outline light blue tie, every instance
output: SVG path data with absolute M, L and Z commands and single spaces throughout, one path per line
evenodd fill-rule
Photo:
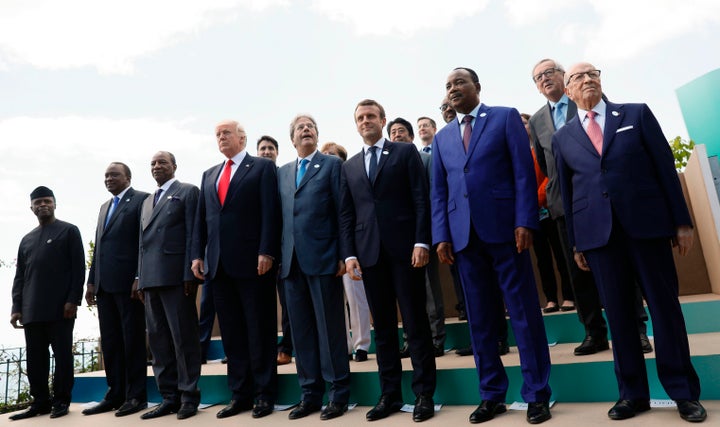
M 555 128 L 557 130 L 564 126 L 565 122 L 565 113 L 564 108 L 566 104 L 564 101 L 560 101 L 555 105 L 554 112 L 554 118 L 553 116 Z
M 306 159 L 301 159 L 297 174 L 296 181 L 296 188 L 298 187 L 302 180 L 305 174 L 307 169 L 307 165 L 310 161 Z
M 118 196 L 114 196 L 113 198 L 113 202 L 108 212 L 105 223 L 105 227 L 108 224 L 110 219 L 117 207 L 119 201 L 119 197 Z

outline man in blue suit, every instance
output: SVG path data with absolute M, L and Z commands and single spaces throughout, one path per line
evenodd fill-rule
M 251 156 L 246 152 L 247 136 L 239 122 L 227 120 L 217 124 L 215 134 L 219 150 L 227 159 L 203 173 L 192 240 L 192 271 L 199 280 L 207 280 L 212 289 L 224 348 L 227 359 L 227 378 L 232 397 L 228 405 L 216 414 L 218 418 L 225 418 L 252 409 L 252 417 L 259 418 L 271 414 L 277 395 L 276 347 L 277 333 L 275 278 L 277 272 L 275 261 L 279 255 L 280 220 L 276 167 L 272 161 Z
M 532 230 L 538 227 L 536 187 L 532 157 L 520 115 L 515 109 L 503 107 L 488 107 L 479 101 L 480 84 L 477 74 L 469 68 L 456 68 L 447 78 L 446 89 L 450 104 L 458 117 L 437 133 L 433 144 L 432 215 L 432 235 L 441 262 L 449 264 L 456 262 L 463 287 L 474 355 L 480 382 L 481 405 L 470 415 L 470 423 L 485 422 L 506 411 L 505 402 L 508 385 L 508 379 L 497 350 L 501 297 L 505 301 L 518 346 L 524 381 L 520 394 L 528 404 L 527 421 L 534 424 L 550 420 L 549 402 L 551 391 L 549 385 L 550 359 L 529 252 L 532 242 Z
M 326 380 L 330 385 L 329 402 L 319 417 L 324 420 L 335 418 L 345 414 L 350 392 L 350 376 L 346 345 L 342 277 L 345 268 L 340 256 L 339 240 L 340 178 L 342 162 L 338 157 L 325 155 L 317 151 L 318 129 L 315 119 L 306 114 L 295 116 L 290 125 L 291 139 L 299 158 L 281 167 L 277 173 L 283 218 L 281 278 L 284 282 L 285 299 L 291 327 L 299 381 L 302 391 L 301 403 L 289 413 L 289 419 L 299 419 L 321 409 Z
M 566 94 L 578 105 L 577 115 L 553 136 L 553 150 L 556 161 L 570 243 L 575 250 L 575 260 L 581 269 L 592 271 L 608 318 L 620 398 L 607 414 L 612 419 L 625 419 L 650 409 L 648 380 L 640 341 L 634 327 L 635 279 L 639 283 L 651 314 L 654 330 L 659 379 L 668 395 L 676 402 L 681 418 L 693 422 L 703 421 L 707 415 L 699 400 L 700 386 L 698 377 L 691 363 L 686 329 L 678 298 L 678 283 L 671 246 L 677 246 L 681 255 L 686 254 L 693 244 L 692 224 L 674 165 L 672 153 L 656 119 L 646 104 L 616 104 L 603 101 L 599 69 L 588 63 L 579 63 L 569 69 L 566 76 Z

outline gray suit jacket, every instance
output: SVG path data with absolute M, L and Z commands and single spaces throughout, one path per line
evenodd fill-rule
M 289 275 L 294 253 L 302 273 L 309 275 L 318 275 L 335 274 L 340 260 L 338 223 L 340 206 L 340 180 L 342 161 L 337 157 L 324 155 L 317 152 L 310 163 L 300 184 L 296 187 L 297 161 L 290 162 L 278 169 L 278 183 L 283 217 L 281 278 L 285 278 Z
M 192 233 L 199 192 L 198 186 L 175 181 L 161 196 L 156 205 L 153 209 L 153 196 L 147 197 L 142 205 L 140 242 L 138 268 L 139 288 L 144 288 L 166 286 L 181 286 L 186 281 L 191 281 L 195 280 L 190 268 L 192 259 L 190 254 Z

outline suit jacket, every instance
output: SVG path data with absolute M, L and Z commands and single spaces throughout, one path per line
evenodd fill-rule
M 646 104 L 616 104 L 607 102 L 607 112 L 603 134 L 603 152 L 601 157 L 596 151 L 581 124 L 580 118 L 576 116 L 553 136 L 552 146 L 556 161 L 570 242 L 579 251 L 601 247 L 607 244 L 615 217 L 629 237 L 636 239 L 670 237 L 675 235 L 678 226 L 692 224 L 674 165 L 674 159 L 668 143 L 655 117 Z
M 547 206 L 552 218 L 562 217 L 564 213 L 559 183 L 557 177 L 557 172 L 552 150 L 552 137 L 555 132 L 554 123 L 550 106 L 547 102 L 529 119 L 530 127 L 538 163 L 542 171 L 548 178 L 546 189 L 547 201 Z M 577 107 L 575 103 L 568 99 L 568 103 L 566 113 L 566 123 L 570 122 L 577 114 Z
M 224 205 L 220 204 L 217 194 L 216 184 L 223 167 L 223 163 L 214 166 L 203 173 L 193 234 L 192 259 L 204 259 L 206 280 L 214 278 L 220 262 L 228 276 L 238 279 L 246 279 L 257 278 L 258 255 L 266 255 L 278 259 L 281 226 L 276 167 L 272 161 L 247 154 L 232 177 Z
M 104 203 L 100 209 L 96 231 L 94 252 L 87 283 L 94 284 L 96 294 L 101 289 L 106 292 L 115 293 L 130 292 L 133 283 L 138 272 L 138 241 L 140 229 L 140 212 L 144 200 L 149 194 L 129 188 L 118 204 L 106 227 L 105 222 L 112 199 Z
M 371 267 L 377 263 L 381 245 L 395 262 L 409 262 L 415 243 L 431 244 L 428 191 L 426 179 L 417 179 L 425 174 L 420 156 L 414 145 L 405 143 L 395 143 L 385 140 L 383 151 L 381 152 L 375 182 L 371 183 L 367 175 L 364 162 L 364 150 L 357 154 L 343 164 L 341 178 L 341 211 L 340 226 L 342 259 L 356 255 L 362 267 Z
M 138 265 L 139 288 L 144 288 L 166 286 L 181 286 L 184 282 L 196 280 L 190 268 L 192 259 L 190 252 L 194 222 L 197 205 L 199 190 L 196 186 L 175 181 L 161 196 L 156 206 L 153 208 L 153 197 L 147 197 L 142 205 L 141 223 L 140 251 Z
M 338 222 L 340 207 L 340 179 L 342 160 L 334 156 L 328 156 L 316 151 L 300 184 L 296 187 L 297 161 L 290 162 L 278 169 L 278 183 L 283 217 L 281 278 L 285 278 L 289 275 L 294 253 L 302 273 L 313 276 L 335 274 L 340 258 Z
M 468 245 L 471 225 L 482 241 L 490 243 L 502 243 L 514 241 L 514 229 L 521 226 L 533 229 L 538 228 L 538 210 L 537 189 L 532 158 L 527 135 L 517 110 L 505 107 L 491 107 L 481 104 L 474 125 L 468 151 L 464 151 L 459 122 L 455 119 L 438 132 L 433 143 L 433 178 L 431 190 L 433 226 L 432 231 L 434 243 L 451 242 L 456 253 Z

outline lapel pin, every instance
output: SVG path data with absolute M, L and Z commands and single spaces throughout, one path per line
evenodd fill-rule
M 481 118 L 486 116 L 488 114 L 484 112 L 480 114 L 479 117 L 481 117 Z
M 611 114 L 616 117 L 620 115 L 619 114 L 617 111 L 612 111 L 612 112 Z
M 174 197 L 172 196 L 167 196 L 167 199 L 170 200 Z
M 46 243 L 50 244 L 51 242 L 52 244 L 52 239 L 48 239 Z
M 251 166 L 248 164 L 246 164 L 245 167 L 248 168 Z
M 320 167 L 320 165 L 319 164 L 315 164 L 314 167 L 315 169 L 316 167 L 316 169 Z
M 384 155 L 388 155 L 389 153 L 389 151 L 385 150 L 381 153 Z

